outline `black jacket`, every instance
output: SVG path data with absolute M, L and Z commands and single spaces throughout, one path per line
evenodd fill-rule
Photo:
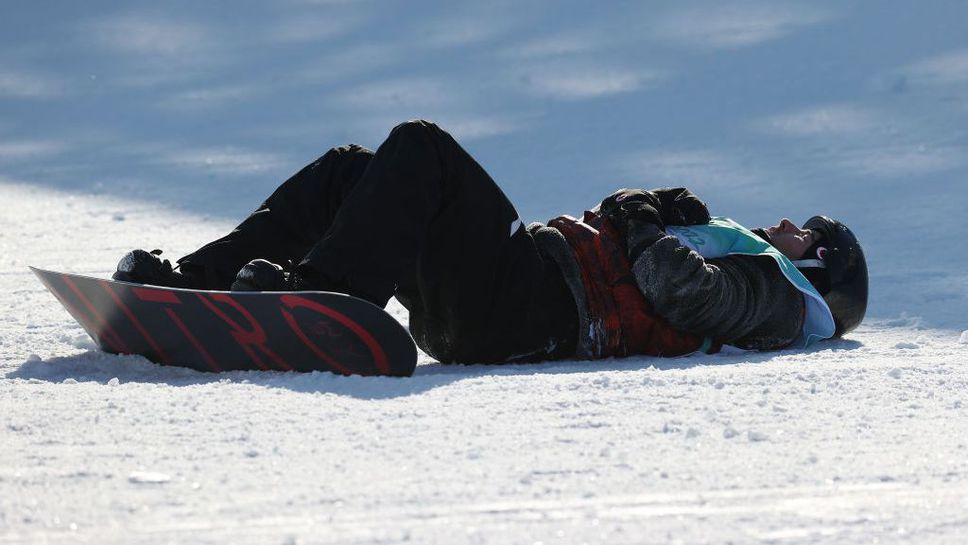
M 639 221 L 632 221 L 623 226 L 629 240 L 652 239 L 648 244 L 630 244 L 629 256 L 636 282 L 657 313 L 678 329 L 693 334 L 712 337 L 719 341 L 745 349 L 766 350 L 783 348 L 799 337 L 804 315 L 803 295 L 785 278 L 773 259 L 767 256 L 737 255 L 707 259 L 683 246 L 676 238 L 656 230 L 653 225 Z M 587 356 L 588 311 L 585 302 L 582 280 L 574 257 L 563 236 L 552 228 L 537 224 L 529 228 L 543 254 L 558 264 L 578 308 L 579 321 L 576 356 Z M 654 202 L 657 208 L 672 191 L 678 196 L 695 197 L 686 190 L 678 189 L 663 193 L 662 189 L 655 192 L 660 196 Z M 667 211 L 659 210 L 659 216 L 672 217 Z
M 763 350 L 784 348 L 798 337 L 803 323 L 804 303 L 802 293 L 786 279 L 773 259 L 768 256 L 735 255 L 707 260 L 682 245 L 675 237 L 665 236 L 634 257 L 633 271 L 639 287 L 658 313 L 676 327 L 684 331 L 714 338 L 740 348 Z

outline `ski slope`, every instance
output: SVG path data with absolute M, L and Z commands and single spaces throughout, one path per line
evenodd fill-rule
M 240 2 L 231 17 L 213 7 L 184 2 L 148 9 L 103 2 L 5 8 L 0 31 L 0 461 L 0 543 L 965 543 L 968 529 L 968 260 L 964 247 L 968 168 L 968 9 L 961 2 L 770 2 L 460 3 L 292 0 L 276 3 Z M 352 141 L 375 147 L 396 122 L 419 117 L 433 119 L 456 135 L 504 188 L 526 222 L 581 211 L 620 186 L 688 185 L 718 213 L 755 227 L 823 212 L 842 219 L 862 238 L 871 269 L 871 305 L 866 323 L 846 338 L 802 351 L 501 366 L 443 366 L 423 355 L 414 378 L 399 379 L 254 372 L 207 374 L 99 352 L 26 266 L 108 276 L 125 250 L 160 247 L 173 259 L 224 233 L 291 173 L 332 146 Z M 394 302 L 389 310 L 405 324 L 407 312 Z

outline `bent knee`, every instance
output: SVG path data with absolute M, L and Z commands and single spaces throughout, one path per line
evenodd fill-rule
M 415 119 L 403 122 L 395 126 L 390 133 L 390 137 L 427 136 L 425 135 L 440 136 L 450 136 L 447 132 L 434 122 L 423 119 Z
M 393 131 L 402 130 L 419 129 L 423 129 L 431 127 L 438 127 L 437 124 L 432 121 L 425 119 L 412 119 L 400 123 L 393 128 Z
M 327 155 L 348 156 L 355 156 L 359 155 L 366 156 L 372 155 L 373 151 L 359 144 L 351 143 L 334 147 L 328 150 L 324 157 Z

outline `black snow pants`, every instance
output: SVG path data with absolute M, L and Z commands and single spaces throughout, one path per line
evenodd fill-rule
M 384 306 L 393 295 L 410 311 L 410 329 L 419 347 L 442 362 L 493 363 L 564 358 L 574 355 L 578 323 L 574 300 L 554 262 L 541 256 L 511 203 L 486 172 L 448 133 L 429 121 L 412 121 L 396 126 L 375 153 L 355 144 L 333 149 L 291 177 L 231 233 L 178 260 L 183 267 L 199 266 L 209 271 L 209 289 L 228 289 L 242 265 L 259 257 L 279 264 L 290 262 L 322 274 L 332 282 L 325 288 L 347 293 Z

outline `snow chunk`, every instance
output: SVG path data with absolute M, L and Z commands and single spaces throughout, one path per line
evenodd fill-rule
M 899 349 L 919 349 L 919 344 L 912 342 L 899 342 L 893 347 Z
M 884 324 L 889 327 L 895 327 L 910 328 L 922 326 L 923 319 L 919 316 L 914 316 L 910 315 L 906 312 L 902 312 L 900 316 L 897 318 L 885 321 Z
M 968 330 L 966 330 L 961 333 L 959 340 L 959 344 L 968 344 Z
M 163 484 L 169 482 L 172 478 L 168 475 L 163 473 L 135 471 L 130 474 L 128 478 L 129 482 L 135 484 Z
M 96 345 L 89 335 L 85 333 L 81 333 L 69 338 L 68 343 L 75 348 L 86 350 L 94 350 L 98 347 Z
M 117 386 L 121 383 L 118 377 L 113 377 L 108 381 L 106 385 L 112 387 Z
M 727 439 L 729 439 L 739 435 L 739 432 L 735 429 L 731 427 L 728 427 L 724 429 L 723 433 L 723 437 Z
M 770 437 L 766 434 L 761 432 L 750 430 L 747 435 L 750 442 L 760 442 L 767 441 Z
M 893 368 L 889 371 L 888 371 L 887 375 L 893 378 L 898 379 L 903 375 L 902 370 L 899 368 Z
M 681 423 L 677 421 L 673 420 L 665 422 L 662 428 L 662 433 L 678 433 L 681 429 Z

